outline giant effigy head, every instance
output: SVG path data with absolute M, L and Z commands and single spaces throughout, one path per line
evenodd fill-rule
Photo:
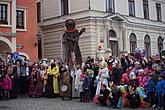
M 76 25 L 76 24 L 75 20 L 71 19 L 69 19 L 65 21 L 65 25 L 67 30 L 70 31 L 74 30 Z

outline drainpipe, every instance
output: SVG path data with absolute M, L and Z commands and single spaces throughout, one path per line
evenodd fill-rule
M 16 34 L 16 0 L 12 0 L 12 33 L 13 35 Z M 14 36 L 12 36 L 12 49 L 13 47 L 12 52 L 16 52 L 16 37 Z
M 91 0 L 89 0 L 89 10 L 91 10 Z

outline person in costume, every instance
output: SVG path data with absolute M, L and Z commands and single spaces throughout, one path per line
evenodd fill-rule
M 82 70 L 81 70 L 80 65 L 77 65 L 77 70 L 76 81 L 75 90 L 76 88 L 79 93 L 80 97 L 80 102 L 81 102 L 85 101 L 83 100 L 84 94 L 83 88 L 83 84 L 85 76 L 83 73 L 83 71 L 82 71 L 84 69 L 82 65 Z
M 82 28 L 80 32 L 76 29 L 75 28 L 76 24 L 75 20 L 71 19 L 69 19 L 65 21 L 66 30 L 64 34 L 63 35 L 62 40 L 65 54 L 64 52 L 64 62 L 67 62 L 68 67 L 69 65 L 69 70 L 73 68 L 74 62 L 73 64 L 72 58 L 75 57 L 75 61 L 77 65 L 81 65 L 82 63 L 82 57 L 78 42 L 79 40 L 79 38 L 84 31 L 85 33 L 85 28 Z
M 39 97 L 42 96 L 42 78 L 40 72 L 38 68 L 38 63 L 35 63 L 32 67 L 32 71 L 30 75 L 30 79 L 28 80 L 30 80 L 29 89 L 29 96 L 31 96 L 35 98 L 35 97 Z
M 54 93 L 53 84 L 53 74 L 50 72 L 48 72 L 48 68 L 49 68 L 49 71 L 54 68 L 54 65 L 53 64 L 51 65 L 48 67 L 47 66 L 47 75 L 46 73 L 47 77 L 47 81 L 45 82 L 47 82 L 45 86 L 45 95 L 44 93 L 45 97 L 51 98 L 54 97 Z M 54 62 L 53 60 L 52 62 Z
M 147 95 L 144 88 L 140 86 L 136 88 L 136 92 L 139 94 L 140 98 L 140 106 L 141 108 L 145 108 L 149 107 L 149 103 L 148 105 L 146 98 L 147 100 Z
M 48 72 L 47 74 L 48 66 L 46 65 L 42 68 L 45 70 L 42 70 L 43 74 L 42 76 L 43 82 L 42 81 L 43 85 L 43 92 L 45 96 L 45 92 L 46 86 L 48 82 L 47 83 L 48 79 Z
M 121 91 L 119 90 L 121 89 L 118 89 L 117 85 L 113 84 L 110 85 L 111 90 L 106 102 L 107 102 L 107 106 L 111 108 L 117 108 L 118 103 L 120 98 L 122 95 Z
M 78 87 L 76 85 L 78 84 L 76 80 L 78 79 L 76 79 L 78 74 L 79 74 L 80 71 L 78 71 L 76 66 L 75 64 L 71 71 L 72 85 L 72 98 L 78 98 L 79 96 L 78 91 L 76 87 Z
M 127 73 L 124 73 L 122 76 L 122 77 L 120 81 L 120 86 L 118 86 L 120 91 L 121 91 L 122 95 L 120 98 L 118 105 L 118 108 L 121 108 L 126 106 L 126 97 L 128 93 L 128 83 L 129 81 Z
M 52 59 L 51 66 L 48 67 L 48 72 L 47 70 L 48 74 L 53 75 L 53 88 L 55 96 L 56 98 L 58 96 L 59 92 L 58 78 L 59 74 L 59 68 L 53 60 Z
M 67 65 L 64 65 L 62 68 L 60 76 L 60 95 L 62 98 L 63 101 L 65 97 L 68 97 L 70 100 L 72 95 L 71 93 L 72 89 L 71 88 L 71 77 L 69 71 L 67 67 Z
M 109 71 L 107 67 L 107 63 L 105 62 L 104 58 L 102 58 L 102 62 L 100 64 L 100 68 L 98 76 L 96 78 L 98 82 L 97 85 L 96 93 L 95 96 L 99 95 L 100 94 L 101 84 L 105 84 L 107 87 L 108 89 L 108 79 L 110 78 L 109 73 Z

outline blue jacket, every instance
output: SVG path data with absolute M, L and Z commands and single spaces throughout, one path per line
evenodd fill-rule
M 164 80 L 160 80 L 157 82 L 156 89 L 156 95 L 162 95 L 163 93 L 163 86 Z
M 153 80 L 154 79 L 150 79 L 148 82 L 147 87 L 147 92 L 150 93 L 154 93 L 155 91 L 155 84 Z
M 88 75 L 87 77 L 85 77 L 84 81 L 82 86 L 84 91 L 87 90 L 89 90 L 90 89 L 91 79 Z
M 165 95 L 165 80 L 163 80 L 163 85 L 162 83 L 163 87 L 163 93 L 161 94 Z

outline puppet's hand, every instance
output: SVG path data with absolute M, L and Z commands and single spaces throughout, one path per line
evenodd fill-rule
M 86 28 L 82 28 L 81 31 L 81 32 L 85 32 L 86 30 Z

